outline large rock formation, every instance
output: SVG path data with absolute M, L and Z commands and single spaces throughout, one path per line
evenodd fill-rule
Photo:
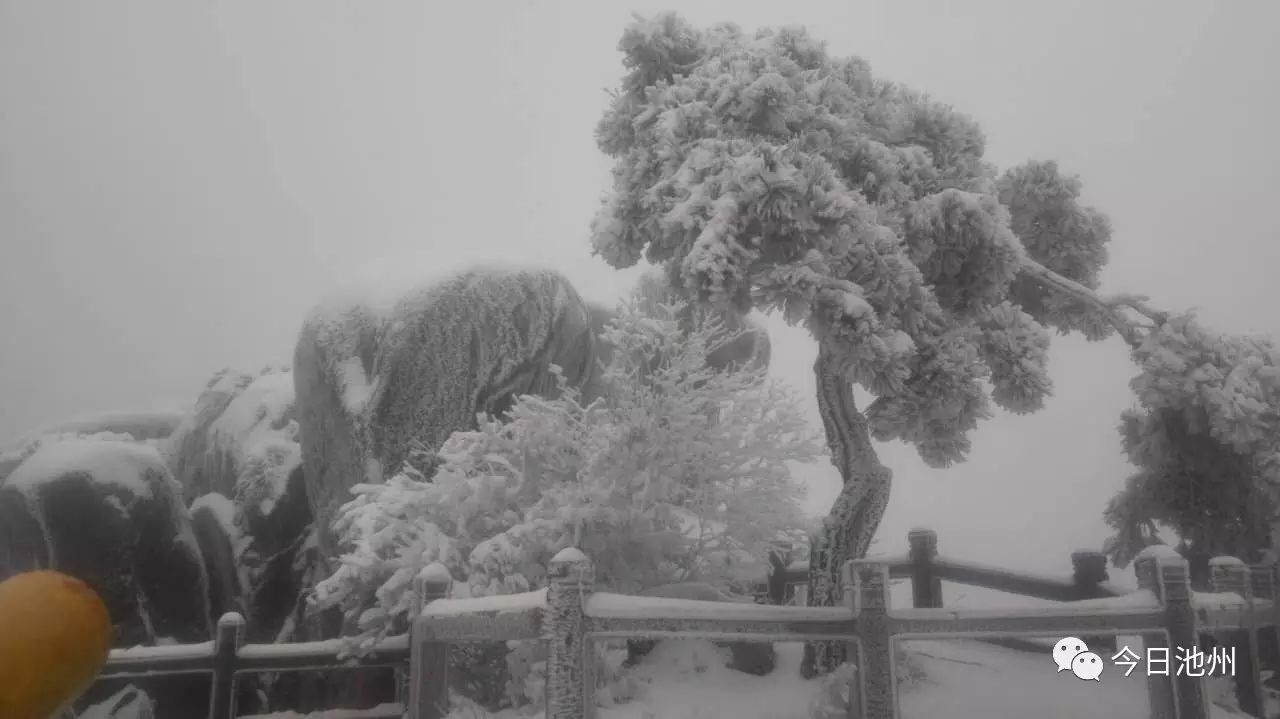
M 214 492 L 199 498 L 190 507 L 191 522 L 209 582 L 208 589 L 211 615 L 215 620 L 228 612 L 234 612 L 246 616 L 244 581 L 242 574 L 242 566 L 238 560 L 237 541 L 240 535 L 235 526 L 235 508 L 230 499 Z
M 525 393 L 552 395 L 557 387 L 549 366 L 558 365 L 572 386 L 585 384 L 595 356 L 590 314 L 585 303 L 565 278 L 554 271 L 475 269 L 406 293 L 388 306 L 358 299 L 330 303 L 315 310 L 304 323 L 294 354 L 294 376 L 307 491 L 326 555 L 333 550 L 327 530 L 337 508 L 349 498 L 349 488 L 361 481 L 377 481 L 401 468 L 415 442 L 428 452 L 436 451 L 452 432 L 475 428 L 477 413 L 499 414 L 509 408 L 515 396 Z
M 179 488 L 155 448 L 134 442 L 105 439 L 74 439 L 43 443 L 35 453 L 25 459 L 0 486 L 0 578 L 35 568 L 53 568 L 86 581 L 104 600 L 112 616 L 117 647 L 209 641 L 212 637 L 213 626 L 208 597 L 208 582 L 200 552 Z M 197 676 L 138 682 L 157 702 L 159 716 L 189 716 L 207 702 L 209 678 Z M 122 687 L 107 681 L 93 688 L 85 699 L 91 703 Z
M 83 439 L 47 443 L 21 464 L 0 487 L 0 577 L 35 568 L 53 568 L 86 581 L 103 597 L 115 621 L 119 644 L 153 644 L 158 640 L 207 641 L 213 632 L 207 596 L 207 580 L 197 543 L 175 482 L 155 449 L 134 443 Z
M 226 607 L 243 607 L 252 641 L 273 641 L 290 638 L 289 618 L 308 587 L 302 585 L 299 548 L 308 534 L 311 517 L 302 476 L 298 426 L 294 416 L 294 390 L 291 370 L 268 368 L 256 375 L 226 369 L 213 377 L 197 400 L 194 409 L 162 447 L 166 460 L 189 498 L 199 497 L 192 508 L 215 589 L 214 602 Z M 236 569 L 233 577 L 227 565 Z
M 283 492 L 289 473 L 300 464 L 300 451 L 297 439 L 297 425 L 293 416 L 294 402 L 293 380 L 287 368 L 266 368 L 258 375 L 225 369 L 213 377 L 197 400 L 195 407 L 162 445 L 162 451 L 175 477 L 183 487 L 186 502 L 210 493 L 241 499 L 244 506 L 267 509 Z

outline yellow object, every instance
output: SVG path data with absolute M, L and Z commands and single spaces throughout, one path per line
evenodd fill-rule
M 108 611 L 100 597 L 84 582 L 54 571 L 34 571 L 13 576 L 0 583 L 0 719 L 50 719 L 64 711 L 90 687 L 105 664 L 112 640 L 112 625 Z

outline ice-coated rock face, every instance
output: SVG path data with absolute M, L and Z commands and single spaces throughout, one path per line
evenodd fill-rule
M 229 612 L 244 612 L 244 593 L 236 547 L 238 536 L 234 521 L 235 509 L 231 501 L 222 495 L 212 493 L 199 498 L 190 507 L 191 521 L 209 582 L 209 596 L 211 617 L 218 618 Z
M 468 270 L 405 292 L 393 301 L 377 303 L 351 298 L 318 307 L 305 321 L 295 348 L 294 377 L 306 488 L 327 555 L 332 547 L 327 529 L 338 507 L 349 498 L 349 489 L 358 482 L 378 481 L 402 467 L 414 442 L 433 452 L 455 431 L 475 428 L 477 413 L 502 414 L 519 394 L 553 395 L 557 387 L 550 366 L 559 366 L 571 386 L 582 387 L 596 358 L 588 306 L 563 276 L 548 269 L 485 269 Z
M 177 485 L 154 448 L 132 442 L 82 439 L 46 443 L 17 467 L 0 488 L 0 578 L 39 567 L 55 569 L 84 580 L 101 595 L 116 623 L 117 646 L 152 644 L 162 638 L 191 642 L 207 641 L 212 635 L 207 577 L 192 527 Z
M 238 505 L 260 513 L 270 513 L 271 505 L 283 494 L 289 474 L 301 463 L 297 423 L 294 417 L 294 382 L 288 368 L 267 368 L 257 375 L 225 369 L 214 376 L 196 401 L 195 407 L 161 445 L 162 453 L 175 477 L 183 488 L 186 502 L 213 492 L 236 500 Z
M 256 374 L 227 370 L 217 373 L 204 388 L 193 409 L 162 447 L 165 458 L 182 485 L 188 501 L 197 496 L 191 508 L 210 580 L 215 619 L 224 611 L 245 611 L 249 619 L 248 634 L 256 641 L 274 641 L 292 616 L 303 587 L 303 571 L 294 566 L 312 520 L 303 482 L 291 369 L 269 367 Z

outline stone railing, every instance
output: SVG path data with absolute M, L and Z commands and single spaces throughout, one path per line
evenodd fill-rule
M 99 681 L 193 674 L 212 674 L 208 719 L 233 719 L 238 716 L 236 705 L 238 675 L 261 673 L 321 671 L 355 667 L 391 667 L 408 671 L 410 642 L 407 635 L 389 637 L 367 654 L 359 657 L 345 658 L 345 642 L 341 639 L 314 642 L 269 644 L 242 644 L 245 620 L 238 613 L 228 613 L 219 619 L 215 642 L 112 650 Z M 404 704 L 389 704 L 358 714 L 364 719 L 398 719 L 404 715 Z
M 1139 589 L 1129 594 L 1105 582 L 1105 566 L 1085 552 L 1073 556 L 1077 576 L 1070 580 L 1031 576 L 937 557 L 934 533 L 916 529 L 908 556 L 850 561 L 842 570 L 842 606 L 833 607 L 776 606 L 628 596 L 594 591 L 594 568 L 589 558 L 574 548 L 561 551 L 550 563 L 547 588 L 522 594 L 449 600 L 452 579 L 443 565 L 434 565 L 416 579 L 411 635 L 387 638 L 364 658 L 345 659 L 343 640 L 296 644 L 242 645 L 243 619 L 232 613 L 221 618 L 216 642 L 112 651 L 103 679 L 198 673 L 213 674 L 208 718 L 234 718 L 237 675 L 266 672 L 325 670 L 353 666 L 386 666 L 407 670 L 407 691 L 402 702 L 378 708 L 363 716 L 383 718 L 440 719 L 447 714 L 449 643 L 542 639 L 547 642 L 546 715 L 549 719 L 586 719 L 594 710 L 596 667 L 586 659 L 591 641 L 619 638 L 739 639 L 771 642 L 829 640 L 849 642 L 853 660 L 861 670 L 851 688 L 851 716 L 872 719 L 896 719 L 895 656 L 899 640 L 963 638 L 997 639 L 1141 636 L 1145 646 L 1207 650 L 1214 643 L 1235 646 L 1237 694 L 1244 712 L 1261 717 L 1261 660 L 1264 646 L 1274 651 L 1280 607 L 1274 600 L 1276 581 L 1272 568 L 1249 567 L 1230 557 L 1212 562 L 1213 594 L 1191 592 L 1185 561 L 1169 548 L 1151 548 L 1134 562 Z M 1152 719 L 1209 719 L 1203 677 L 1169 674 L 1146 677 Z M 942 580 L 972 584 L 1065 602 L 1057 606 L 988 610 L 941 607 Z M 912 578 L 913 608 L 891 609 L 888 591 L 891 577 Z
M 1185 561 L 1171 552 L 1148 551 L 1135 562 L 1140 589 L 1121 598 L 1095 598 L 1047 608 L 986 610 L 927 607 L 893 610 L 889 604 L 890 563 L 875 559 L 851 561 L 843 570 L 843 606 L 822 608 L 758 605 L 637 597 L 594 592 L 594 568 L 587 557 L 575 549 L 565 549 L 551 561 L 547 590 L 509 596 L 430 601 L 419 613 L 413 624 L 411 683 L 408 714 L 412 719 L 439 719 L 446 715 L 448 691 L 447 660 L 449 642 L 544 639 L 547 643 L 547 719 L 585 719 L 594 709 L 595 666 L 585 660 L 589 642 L 610 638 L 697 638 L 777 641 L 848 640 L 860 666 L 851 709 L 865 719 L 893 719 L 897 716 L 894 671 L 897 640 L 1029 636 L 1143 636 L 1148 646 L 1197 647 L 1202 633 L 1240 633 L 1249 677 L 1243 679 L 1259 692 L 1257 653 L 1258 629 L 1277 624 L 1277 608 L 1271 600 L 1274 584 L 1270 571 L 1251 571 L 1239 562 L 1224 559 L 1214 564 L 1219 593 L 1207 595 L 1190 592 Z M 1208 719 L 1208 710 L 1202 676 L 1155 676 L 1147 678 L 1153 718 Z M 937 577 L 982 575 L 988 578 L 1015 575 L 934 560 L 930 566 Z M 421 581 L 420 596 L 447 597 L 450 579 L 442 566 L 436 566 Z

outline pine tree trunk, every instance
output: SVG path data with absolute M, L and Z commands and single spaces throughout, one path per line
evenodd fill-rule
M 845 561 L 864 557 L 881 521 L 889 498 L 892 473 L 879 462 L 871 439 L 867 421 L 855 405 L 852 386 L 834 354 L 824 343 L 820 343 L 818 358 L 814 366 L 817 382 L 817 400 L 833 462 L 841 474 L 843 487 L 822 527 L 812 539 L 809 571 L 808 606 L 834 606 L 841 600 L 840 571 Z M 819 641 L 806 644 L 801 671 L 806 679 L 833 671 L 846 660 L 844 641 Z

